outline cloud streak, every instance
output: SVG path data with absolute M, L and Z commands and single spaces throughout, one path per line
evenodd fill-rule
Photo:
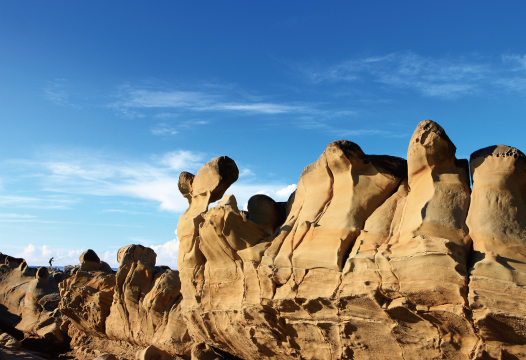
M 178 189 L 178 179 L 181 171 L 189 171 L 195 173 L 209 159 L 205 154 L 184 150 L 179 150 L 154 156 L 148 161 L 140 161 L 106 156 L 87 151 L 70 151 L 51 152 L 47 154 L 41 153 L 39 162 L 21 161 L 19 166 L 25 165 L 37 173 L 33 178 L 37 183 L 35 187 L 58 195 L 49 196 L 27 197 L 8 195 L 0 196 L 0 205 L 26 207 L 63 207 L 73 204 L 74 200 L 67 200 L 67 196 L 74 194 L 80 202 L 85 195 L 105 197 L 125 197 L 150 201 L 159 204 L 160 209 L 178 213 L 184 212 L 188 206 L 187 200 L 183 198 Z M 267 182 L 259 180 L 251 170 L 241 167 L 240 178 L 227 192 L 235 195 L 241 205 L 253 195 L 259 193 L 269 194 L 277 201 L 286 201 L 293 187 L 282 182 Z M 19 222 L 54 223 L 56 222 L 7 212 L 0 215 L 0 222 Z M 46 203 L 43 199 L 51 201 Z
M 66 79 L 55 79 L 54 81 L 50 81 L 47 86 L 43 89 L 45 98 L 50 101 L 57 105 L 68 106 L 72 106 L 69 100 L 68 83 Z
M 524 85 L 526 78 L 526 55 L 509 54 L 503 55 L 500 62 L 476 55 L 467 56 L 434 58 L 422 56 L 411 52 L 399 52 L 381 56 L 375 56 L 351 59 L 325 68 L 315 68 L 308 66 L 303 66 L 299 68 L 313 84 L 325 82 L 344 82 L 356 84 L 375 84 L 383 86 L 387 89 L 406 89 L 415 91 L 426 97 L 434 97 L 448 99 L 483 93 L 487 88 L 503 87 L 509 90 L 522 92 L 526 89 Z
M 23 208 L 46 209 L 68 209 L 78 201 L 72 199 L 68 199 L 62 198 L 55 196 L 29 196 L 7 195 L 0 195 L 0 207 L 5 206 L 12 208 Z M 14 220 L 13 218 L 10 219 Z
M 209 92 L 186 90 L 163 90 L 134 87 L 128 85 L 120 87 L 120 92 L 118 96 L 118 100 L 109 106 L 117 109 L 125 114 L 136 114 L 139 109 L 173 109 L 202 112 L 206 111 L 237 112 L 267 114 L 302 113 L 309 111 L 309 107 L 304 105 L 296 105 L 275 103 L 266 101 L 261 101 L 256 97 L 245 94 L 241 96 L 233 94 L 225 93 L 225 88 L 215 92 L 208 88 Z M 171 114 L 164 112 L 156 116 L 166 116 Z

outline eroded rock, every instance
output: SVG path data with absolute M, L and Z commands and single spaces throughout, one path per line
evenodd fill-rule
M 235 198 L 230 194 L 210 210 L 206 200 L 192 212 L 192 191 L 196 178 L 182 173 L 179 186 L 183 195 L 190 200 L 190 208 L 181 218 L 187 239 L 192 239 L 179 252 L 183 296 L 182 311 L 193 340 L 228 352 L 241 358 L 364 359 L 454 358 L 467 359 L 488 353 L 487 349 L 480 346 L 480 336 L 472 321 L 468 300 L 468 255 L 472 244 L 466 221 L 471 194 L 467 161 L 455 159 L 455 147 L 442 128 L 431 120 L 418 124 L 409 146 L 407 162 L 396 157 L 365 155 L 357 144 L 345 141 L 331 143 L 317 161 L 304 169 L 287 210 L 284 223 L 276 230 L 280 208 L 271 200 L 259 196 L 246 214 L 238 210 Z
M 474 152 L 470 161 L 473 191 L 470 187 L 468 161 L 455 158 L 456 149 L 443 128 L 428 119 L 418 125 L 410 141 L 406 160 L 395 157 L 365 154 L 357 144 L 342 140 L 329 144 L 318 160 L 305 168 L 288 203 L 279 203 L 265 195 L 256 195 L 249 200 L 247 212 L 239 210 L 235 196 L 224 194 L 239 175 L 234 160 L 221 156 L 208 163 L 194 175 L 183 171 L 179 178 L 179 189 L 190 205 L 180 219 L 176 230 L 180 241 L 178 271 L 156 265 L 155 251 L 137 244 L 121 248 L 118 253 L 119 269 L 115 275 L 92 250 L 82 254 L 80 268 L 68 270 L 64 279 L 50 274 L 46 268 L 32 269 L 22 260 L 0 255 L 0 290 L 7 320 L 23 330 L 44 335 L 65 327 L 60 315 L 67 316 L 68 332 L 78 345 L 86 334 L 146 348 L 136 354 L 139 359 L 184 357 L 195 359 L 220 359 L 235 356 L 242 359 L 526 359 L 526 239 L 526 156 L 517 149 L 500 145 Z
M 130 245 L 120 249 L 117 256 L 120 265 L 116 274 L 105 272 L 101 270 L 78 271 L 60 284 L 61 294 L 60 308 L 63 314 L 69 318 L 73 325 L 84 333 L 112 340 L 124 341 L 144 347 L 153 345 L 164 351 L 169 351 L 173 354 L 190 355 L 192 343 L 185 324 L 180 314 L 181 288 L 178 271 L 155 266 L 156 255 L 154 251 L 141 245 Z
M 477 352 L 493 358 L 526 358 L 526 325 L 525 321 L 526 309 L 524 305 L 526 278 L 526 218 L 525 189 L 526 181 L 526 157 L 520 150 L 503 145 L 497 145 L 480 150 L 472 154 L 470 161 L 473 185 L 469 215 L 467 221 L 473 241 L 474 263 L 470 278 L 469 295 L 469 304 L 473 312 L 474 325 L 481 340 Z

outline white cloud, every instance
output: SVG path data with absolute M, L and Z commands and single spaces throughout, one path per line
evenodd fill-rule
M 291 194 L 296 190 L 297 186 L 296 184 L 291 184 L 275 192 L 278 199 L 282 200 L 287 201 Z
M 502 59 L 505 64 L 507 64 L 511 65 L 513 71 L 522 70 L 526 70 L 526 54 L 522 55 L 516 54 L 504 54 L 506 55 L 502 55 Z
M 178 109 L 194 111 L 218 111 L 243 112 L 267 114 L 298 113 L 309 111 L 309 107 L 287 104 L 282 104 L 262 101 L 258 98 L 242 92 L 229 92 L 224 86 L 217 89 L 207 89 L 209 92 L 188 90 L 163 90 L 140 88 L 127 85 L 120 88 L 119 101 L 109 105 L 126 114 L 136 111 L 132 109 Z M 163 118 L 177 116 L 177 114 L 163 112 L 155 116 Z M 163 128 L 156 131 L 162 132 Z
M 24 258 L 29 266 L 49 266 L 49 260 L 54 257 L 53 266 L 78 265 L 79 263 L 79 256 L 86 250 L 75 250 L 59 249 L 46 245 L 40 246 L 36 246 L 30 243 L 24 249 L 21 253 L 15 254 L 15 257 L 19 257 Z
M 0 219 L 27 219 L 36 218 L 36 216 L 27 214 L 22 214 L 4 213 L 0 213 Z
M 293 112 L 301 109 L 299 107 L 284 105 L 269 103 L 244 104 L 234 103 L 226 103 L 224 104 L 215 104 L 207 108 L 202 108 L 208 110 L 237 110 L 251 112 L 256 112 L 268 114 L 275 114 Z
M 67 80 L 63 79 L 55 79 L 54 81 L 50 81 L 44 89 L 44 94 L 45 98 L 54 103 L 58 105 L 69 105 L 67 106 L 73 105 L 68 101 L 69 95 Z
M 35 251 L 35 246 L 31 244 L 29 244 L 24 250 L 22 255 L 27 256 L 31 254 Z
M 46 257 L 52 253 L 51 249 L 47 246 L 45 245 L 43 246 L 42 247 L 42 256 Z
M 324 68 L 305 67 L 301 69 L 314 84 L 327 81 L 334 82 L 357 82 L 373 84 L 380 84 L 390 89 L 402 88 L 414 90 L 427 97 L 456 98 L 467 95 L 478 94 L 495 86 L 505 87 L 509 90 L 516 91 L 524 91 L 523 82 L 525 78 L 516 71 L 521 70 L 526 70 L 526 55 L 509 54 L 501 56 L 501 63 L 493 61 L 489 58 L 476 55 L 472 55 L 452 57 L 426 57 L 410 52 L 397 52 L 386 55 L 352 59 Z
M 165 123 L 160 123 L 151 129 L 152 134 L 157 135 L 174 135 L 178 133 L 176 129 L 169 125 Z
M 82 253 L 89 249 L 72 249 L 56 248 L 52 246 L 45 245 L 41 246 L 36 246 L 30 243 L 23 250 L 23 251 L 14 255 L 16 257 L 24 258 L 29 266 L 49 266 L 49 260 L 53 257 L 53 266 L 79 265 L 80 263 L 79 258 Z M 100 259 L 108 263 L 113 268 L 118 268 L 117 255 L 117 251 L 106 251 L 98 255 Z
M 242 168 L 239 174 L 239 178 L 249 177 L 253 177 L 255 176 L 254 172 L 247 168 Z
M 187 209 L 188 203 L 178 190 L 178 179 L 181 171 L 197 172 L 206 161 L 204 154 L 183 150 L 174 151 L 151 157 L 151 162 L 132 160 L 128 160 L 105 156 L 91 152 L 83 152 L 71 150 L 49 153 L 41 153 L 42 162 L 31 162 L 19 163 L 31 167 L 32 171 L 41 171 L 34 177 L 46 191 L 58 194 L 47 199 L 70 204 L 72 200 L 63 199 L 74 194 L 79 200 L 84 195 L 107 197 L 112 196 L 119 196 L 158 202 L 160 209 L 181 213 Z M 293 185 L 288 186 L 282 182 L 262 182 L 250 169 L 241 167 L 240 179 L 227 191 L 236 195 L 240 205 L 247 202 L 250 197 L 258 193 L 264 193 L 272 197 L 277 201 L 286 201 Z M 8 205 L 19 204 L 19 206 L 31 207 L 44 201 L 39 198 L 32 197 L 0 196 L 0 205 Z M 22 222 L 67 223 L 61 221 L 49 220 L 24 216 L 0 215 L 0 222 Z M 120 224 L 100 224 L 106 226 L 125 226 Z M 117 209 L 106 209 L 107 212 L 124 211 Z
M 166 165 L 171 169 L 177 171 L 182 171 L 187 170 L 198 169 L 203 163 L 203 154 L 193 152 L 184 150 L 179 150 L 172 152 L 166 153 L 161 157 L 159 161 L 162 165 Z
M 53 196 L 46 196 L 36 197 L 12 195 L 0 195 L 0 206 L 5 206 L 21 208 L 50 209 L 67 209 L 76 202 L 76 200 Z M 23 217 L 14 217 L 4 216 L 4 220 L 14 220 L 20 221 L 29 219 L 27 216 Z
M 151 130 L 153 135 L 162 136 L 172 136 L 177 134 L 183 131 L 192 129 L 196 126 L 205 125 L 209 123 L 208 121 L 200 120 L 187 120 L 183 121 L 173 122 L 170 123 L 166 122 L 162 122 L 154 126 Z M 163 114 L 162 118 L 163 117 L 169 117 L 165 115 L 172 115 L 170 114 Z
M 101 254 L 100 258 L 101 260 L 106 262 L 113 268 L 118 268 L 119 264 L 117 260 L 117 251 L 105 251 L 105 252 Z
M 43 163 L 44 167 L 47 172 L 43 177 L 46 190 L 57 192 L 103 196 L 125 196 L 160 202 L 160 207 L 167 210 L 181 212 L 187 208 L 187 202 L 178 191 L 178 178 L 180 170 L 197 171 L 204 163 L 203 154 L 180 150 L 154 157 L 151 163 L 113 159 L 95 155 L 72 155 L 67 158 L 63 155 L 51 154 L 46 156 L 50 159 Z
M 160 245 L 155 245 L 149 246 L 156 252 L 157 256 L 156 265 L 166 265 L 173 269 L 177 269 L 177 258 L 180 244 L 177 238 Z

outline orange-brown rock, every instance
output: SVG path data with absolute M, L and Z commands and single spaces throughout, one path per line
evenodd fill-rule
M 329 144 L 318 160 L 305 168 L 288 203 L 278 203 L 266 195 L 257 194 L 248 201 L 247 211 L 239 210 L 235 196 L 224 194 L 239 175 L 235 162 L 226 156 L 210 161 L 194 175 L 183 171 L 179 179 L 179 189 L 190 205 L 180 219 L 176 230 L 180 243 L 177 271 L 157 266 L 155 251 L 136 244 L 119 249 L 117 257 L 120 265 L 116 274 L 106 268 L 94 252 L 83 253 L 79 270 L 60 283 L 60 311 L 71 321 L 70 335 L 76 331 L 114 341 L 123 341 L 142 347 L 136 358 L 167 358 L 181 356 L 197 360 L 229 358 L 258 359 L 526 359 L 526 209 L 526 156 L 517 149 L 500 145 L 474 152 L 469 162 L 455 158 L 456 148 L 440 125 L 428 120 L 419 123 L 409 143 L 407 160 L 384 155 L 367 155 L 353 142 L 341 140 Z M 58 300 L 52 290 L 54 278 L 43 268 L 31 271 L 23 261 L 0 254 L 0 290 L 6 294 L 1 300 L 13 322 L 30 333 L 49 325 L 48 333 L 61 322 L 46 318 Z
M 423 359 L 468 359 L 522 354 L 517 348 L 523 345 L 522 323 L 526 318 L 521 306 L 501 314 L 493 297 L 495 317 L 486 313 L 491 306 L 483 304 L 480 311 L 469 306 L 483 300 L 479 293 L 468 301 L 469 264 L 473 237 L 476 251 L 484 252 L 496 246 L 506 247 L 496 264 L 503 263 L 502 256 L 521 263 L 525 247 L 521 241 L 526 219 L 522 220 L 523 195 L 522 176 L 507 176 L 514 185 L 506 184 L 512 203 L 496 212 L 487 213 L 490 204 L 480 205 L 478 226 L 482 229 L 479 235 L 466 225 L 471 194 L 467 161 L 455 159 L 456 148 L 441 127 L 432 121 L 424 121 L 417 126 L 409 145 L 407 161 L 395 157 L 366 155 L 356 144 L 344 140 L 331 143 L 317 161 L 304 169 L 284 217 L 279 218 L 280 208 L 274 202 L 259 195 L 249 201 L 248 213 L 239 211 L 234 195 L 229 195 L 210 210 L 206 198 L 198 209 L 192 206 L 193 178 L 183 172 L 180 179 L 180 190 L 190 201 L 189 210 L 181 217 L 177 231 L 188 239 L 179 254 L 183 300 L 181 309 L 193 341 L 217 348 L 245 359 Z M 514 335 L 506 343 L 490 325 L 506 323 L 512 330 L 505 333 Z M 215 179 L 227 177 L 215 166 L 207 165 L 202 172 Z M 510 280 L 518 297 L 510 301 L 520 301 L 520 280 Z M 471 161 L 475 195 L 477 171 Z M 477 262 L 470 278 L 483 270 Z M 523 159 L 514 152 L 510 157 L 517 163 Z M 487 194 L 481 193 L 480 200 L 490 201 Z M 475 197 L 471 200 L 470 220 L 474 205 Z M 488 333 L 486 341 L 481 331 Z M 514 171 L 522 170 L 522 163 Z
M 156 256 L 154 251 L 141 245 L 130 245 L 120 249 L 117 256 L 120 265 L 116 274 L 106 272 L 94 265 L 90 271 L 78 271 L 71 277 L 60 284 L 61 294 L 60 310 L 78 329 L 90 335 L 115 340 L 125 341 L 143 347 L 153 345 L 165 352 L 190 356 L 190 352 L 193 345 L 184 322 L 180 314 L 180 282 L 178 272 L 155 266 Z M 81 263 L 86 256 L 81 256 Z
M 7 257 L 5 265 L 0 265 L 0 318 L 4 324 L 15 327 L 19 330 L 37 337 L 45 337 L 58 343 L 65 342 L 65 333 L 62 327 L 63 323 L 57 308 L 60 300 L 57 283 L 50 276 L 47 268 L 29 268 L 25 260 Z M 18 263 L 19 267 L 13 267 Z
M 467 222 L 473 242 L 473 257 L 474 265 L 471 272 L 469 288 L 469 305 L 473 312 L 473 322 L 480 340 L 476 351 L 481 357 L 494 358 L 526 359 L 526 308 L 525 304 L 526 292 L 526 191 L 526 156 L 519 150 L 503 145 L 497 145 L 480 150 L 472 154 L 470 162 L 473 185 L 469 215 Z

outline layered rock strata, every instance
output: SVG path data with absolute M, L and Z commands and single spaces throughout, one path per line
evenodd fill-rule
M 479 337 L 478 351 L 492 358 L 526 358 L 526 305 L 524 301 L 526 292 L 526 156 L 517 149 L 502 145 L 498 145 L 479 150 L 471 155 L 470 161 L 473 185 L 470 210 L 467 221 L 473 241 L 474 263 L 470 278 L 469 291 L 469 305 L 473 312 L 473 323 Z
M 471 196 L 468 161 L 455 159 L 456 148 L 441 127 L 432 121 L 424 121 L 418 125 L 411 139 L 406 161 L 396 157 L 365 155 L 357 144 L 346 141 L 332 142 L 317 161 L 306 167 L 299 180 L 297 189 L 285 206 L 266 198 L 264 216 L 249 208 L 248 212 L 240 211 L 234 195 L 226 195 L 214 208 L 208 209 L 209 204 L 220 199 L 229 185 L 237 178 L 237 166 L 227 157 L 215 159 L 196 174 L 182 173 L 179 188 L 189 202 L 189 209 L 180 218 L 178 229 L 181 245 L 178 263 L 181 277 L 182 311 L 192 338 L 196 343 L 205 343 L 245 359 L 343 359 L 467 359 L 509 356 L 522 356 L 524 308 L 510 305 L 522 298 L 519 265 L 506 268 L 503 260 L 524 263 L 522 233 L 525 228 L 522 178 L 523 155 L 515 150 L 499 150 L 499 154 L 507 154 L 508 162 L 482 167 L 479 154 L 471 160 L 474 188 Z M 492 171 L 491 166 L 500 166 L 511 174 L 493 174 L 494 180 L 477 180 L 477 173 Z M 470 278 L 472 237 L 475 253 L 486 253 L 485 259 L 478 256 Z M 502 309 L 498 292 L 515 296 L 506 298 L 509 308 Z M 507 271 L 487 268 L 491 257 L 493 267 L 500 266 Z M 496 325 L 507 328 L 506 334 L 492 327 Z M 500 196 L 507 192 L 509 200 L 506 204 Z M 471 205 L 469 228 L 465 223 Z M 487 256 L 488 251 L 503 254 Z M 491 276 L 482 271 L 496 272 Z
M 66 325 L 63 321 L 57 308 L 60 300 L 58 292 L 58 286 L 53 277 L 51 277 L 47 268 L 30 268 L 25 261 L 0 254 L 5 261 L 5 265 L 0 265 L 0 316 L 3 323 L 27 334 L 61 343 L 65 341 Z
M 189 355 L 193 344 L 188 334 L 186 326 L 180 314 L 180 284 L 178 272 L 162 267 L 155 266 L 157 254 L 151 249 L 136 244 L 119 249 L 117 259 L 120 265 L 116 274 L 101 270 L 101 266 L 91 266 L 89 271 L 83 271 L 84 263 L 75 275 L 60 284 L 60 293 L 61 297 L 60 308 L 63 314 L 68 317 L 76 328 L 90 335 L 115 340 L 125 341 L 143 347 L 151 345 L 174 354 Z
M 146 348 L 138 358 L 181 356 L 194 359 L 219 359 L 231 356 L 246 359 L 526 359 L 526 351 L 526 217 L 526 156 L 515 148 L 499 145 L 476 151 L 469 161 L 456 159 L 456 147 L 438 124 L 428 120 L 419 123 L 410 141 L 406 160 L 391 156 L 365 155 L 358 145 L 343 140 L 330 143 L 319 159 L 305 168 L 298 181 L 297 189 L 285 204 L 258 194 L 249 200 L 246 211 L 240 210 L 234 195 L 224 195 L 240 174 L 234 161 L 226 156 L 210 161 L 194 175 L 183 171 L 179 179 L 179 190 L 188 201 L 188 210 L 180 217 L 177 229 L 180 244 L 177 272 L 157 265 L 154 251 L 136 244 L 121 248 L 118 254 L 119 268 L 116 274 L 90 250 L 80 256 L 81 265 L 62 275 L 49 276 L 46 269 L 32 270 L 20 259 L 0 255 L 0 289 L 5 295 L 0 299 L 11 319 L 20 329 L 37 334 L 44 328 L 47 335 L 68 331 L 78 344 L 84 334 L 114 341 L 124 341 Z M 60 307 L 56 294 L 60 282 Z

